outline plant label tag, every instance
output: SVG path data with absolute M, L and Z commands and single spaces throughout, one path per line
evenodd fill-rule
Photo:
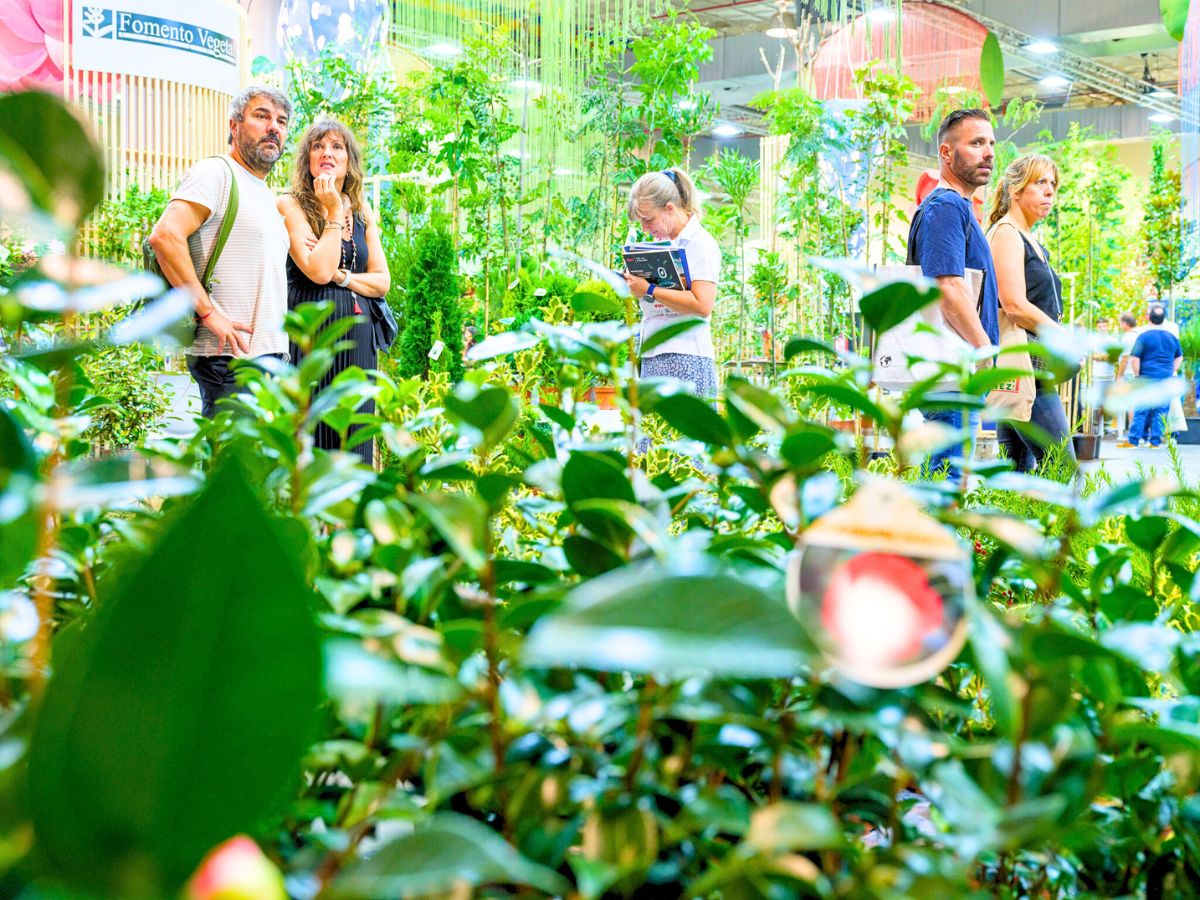
M 830 664 L 849 680 L 879 688 L 907 687 L 933 678 L 955 660 L 967 639 L 967 607 L 975 601 L 969 556 L 954 533 L 921 509 L 900 484 L 880 480 L 862 485 L 850 501 L 821 516 L 805 532 L 789 562 L 787 586 L 789 608 L 810 631 Z
M 433 360 L 438 360 L 442 354 L 445 348 L 444 342 L 439 339 L 433 344 L 428 353 L 428 357 Z

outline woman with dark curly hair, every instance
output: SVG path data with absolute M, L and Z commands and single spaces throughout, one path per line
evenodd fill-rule
M 289 310 L 308 302 L 329 301 L 336 306 L 329 322 L 353 316 L 359 319 L 345 336 L 354 346 L 337 354 L 334 364 L 317 388 L 322 390 L 351 365 L 370 371 L 378 365 L 371 318 L 363 298 L 384 298 L 391 283 L 375 217 L 364 201 L 361 157 L 355 138 L 348 128 L 334 119 L 320 119 L 306 131 L 297 150 L 291 192 L 279 198 L 278 207 L 285 220 L 290 244 L 287 266 Z M 326 450 L 341 449 L 340 435 L 323 421 L 318 424 L 314 435 L 316 447 Z M 359 454 L 367 465 L 373 465 L 374 441 L 368 440 L 348 448 Z M 359 410 L 372 413 L 374 402 L 369 400 Z M 356 426 L 352 426 L 346 437 L 351 444 Z M 292 359 L 298 361 L 298 348 L 292 346 Z

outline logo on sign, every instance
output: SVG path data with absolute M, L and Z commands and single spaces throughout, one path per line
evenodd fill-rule
M 118 42 L 146 44 L 192 53 L 217 61 L 231 64 L 236 61 L 236 46 L 234 40 L 228 36 L 200 26 L 147 14 L 121 10 L 117 11 L 94 5 L 87 5 L 82 8 L 82 35 L 91 38 L 110 38 Z
M 114 30 L 114 15 L 113 11 L 94 6 L 83 6 L 82 15 L 83 32 L 86 37 L 102 38 L 111 36 Z

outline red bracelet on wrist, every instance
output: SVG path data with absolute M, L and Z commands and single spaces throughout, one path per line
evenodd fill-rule
M 197 314 L 197 318 L 200 322 L 211 316 L 215 311 L 215 307 L 208 313 L 203 315 Z

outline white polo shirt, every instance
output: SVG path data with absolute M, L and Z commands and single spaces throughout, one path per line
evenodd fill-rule
M 674 243 L 685 250 L 689 274 L 692 282 L 703 281 L 719 284 L 721 253 L 718 243 L 702 226 L 697 215 L 692 214 Z M 650 351 L 645 357 L 671 353 L 716 359 L 711 332 L 710 317 L 705 316 L 704 323 L 670 339 Z M 689 314 L 676 312 L 651 298 L 642 297 L 640 304 L 643 318 L 641 333 L 642 344 L 657 331 Z

